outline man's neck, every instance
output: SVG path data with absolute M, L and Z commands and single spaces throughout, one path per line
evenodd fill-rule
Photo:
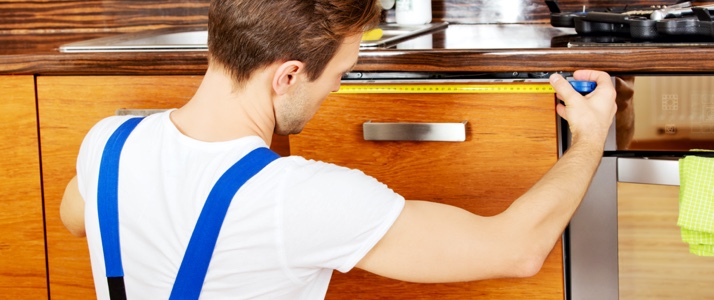
M 232 140 L 247 136 L 259 136 L 270 146 L 275 124 L 272 102 L 272 92 L 269 81 L 265 82 L 267 74 L 258 71 L 241 89 L 234 90 L 233 81 L 229 74 L 221 69 L 209 67 L 204 79 L 192 99 L 185 105 L 172 113 L 171 120 L 182 133 L 194 139 L 210 142 L 215 142 Z

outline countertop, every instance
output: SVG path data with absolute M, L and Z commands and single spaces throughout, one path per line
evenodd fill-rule
M 568 41 L 577 38 L 572 28 L 555 28 L 547 24 L 496 24 L 472 25 L 450 24 L 447 29 L 404 42 L 392 48 L 362 50 L 355 71 L 460 72 L 536 72 L 571 71 L 584 68 L 598 69 L 614 73 L 714 73 L 714 46 L 695 47 L 567 47 Z M 60 53 L 57 47 L 66 43 L 109 35 L 110 33 L 91 32 L 85 33 L 18 35 L 0 35 L 0 74 L 73 75 L 163 75 L 174 74 L 199 75 L 204 73 L 206 68 L 206 52 L 87 53 Z

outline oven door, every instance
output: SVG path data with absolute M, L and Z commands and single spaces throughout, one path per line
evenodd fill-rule
M 714 299 L 714 257 L 702 257 L 690 253 L 688 244 L 682 241 L 680 228 L 677 224 L 679 209 L 679 175 L 678 159 L 617 158 L 618 181 L 617 185 L 618 261 L 619 299 Z
M 683 242 L 677 222 L 679 210 L 679 158 L 692 154 L 691 149 L 714 149 L 714 76 L 639 76 L 615 78 L 618 94 L 618 113 L 607 142 L 602 162 L 584 199 L 566 231 L 566 282 L 568 299 L 714 299 L 714 257 L 701 257 L 690 253 L 688 244 Z

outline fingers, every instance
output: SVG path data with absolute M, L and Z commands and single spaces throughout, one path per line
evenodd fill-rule
M 571 101 L 573 101 L 576 99 L 582 99 L 582 96 L 572 87 L 568 81 L 559 74 L 552 74 L 549 79 L 551 85 L 554 89 L 557 95 L 557 98 L 563 101 L 565 105 L 569 105 Z
M 596 82 L 597 88 L 585 98 L 589 98 L 597 95 L 599 97 L 606 97 L 608 98 L 612 96 L 604 93 L 614 94 L 614 86 L 611 78 L 609 74 L 605 72 L 592 70 L 578 70 L 573 73 L 573 78 L 576 80 Z M 558 98 L 563 101 L 566 105 L 570 102 L 584 99 L 578 92 L 574 90 L 567 81 L 559 74 L 553 74 L 550 78 L 550 82 L 556 92 Z M 602 93 L 604 95 L 598 95 Z
M 591 70 L 578 70 L 573 73 L 573 79 L 578 80 L 592 81 L 596 82 L 597 86 L 593 93 L 599 93 L 604 90 L 609 91 L 614 91 L 614 87 L 611 76 L 606 72 Z M 608 95 L 602 95 L 605 96 L 610 96 Z M 601 87 L 603 88 L 596 88 Z
M 566 120 L 569 118 L 567 114 L 566 105 L 574 105 L 573 101 L 574 97 L 582 97 L 560 74 L 552 74 L 549 79 L 551 84 L 556 92 L 556 97 L 564 102 L 562 103 L 558 103 L 556 107 L 556 111 L 559 116 Z
M 606 81 L 610 82 L 610 78 L 609 74 L 601 71 L 589 70 L 578 70 L 573 73 L 573 79 L 578 80 L 593 81 L 599 84 L 601 83 L 605 84 L 605 80 Z
M 549 79 L 556 93 L 557 98 L 561 100 L 563 104 L 556 105 L 556 112 L 566 120 L 571 121 L 570 118 L 582 118 L 582 114 L 591 112 L 597 115 L 602 114 L 609 115 L 611 111 L 614 113 L 613 108 L 616 107 L 614 101 L 616 93 L 612 79 L 608 73 L 600 71 L 590 70 L 579 70 L 572 73 L 575 80 L 596 82 L 597 86 L 595 90 L 584 96 L 577 92 L 563 76 L 559 74 L 553 74 Z
M 558 105 L 557 103 L 556 110 L 557 114 L 562 118 L 566 120 L 568 120 L 568 117 L 565 109 L 565 105 L 559 103 Z
M 604 140 L 617 108 L 615 101 L 616 93 L 612 79 L 609 74 L 600 71 L 588 70 L 579 70 L 573 73 L 573 78 L 576 80 L 596 82 L 597 86 L 595 90 L 584 96 L 579 94 L 561 75 L 555 74 L 550 77 L 551 84 L 556 92 L 558 98 L 562 100 L 564 104 L 558 104 L 555 109 L 559 115 L 568 121 L 570 129 L 574 136 L 577 135 L 584 139 L 596 141 Z

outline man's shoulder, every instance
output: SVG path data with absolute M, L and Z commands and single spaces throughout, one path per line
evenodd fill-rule
M 367 188 L 376 185 L 382 186 L 383 184 L 373 177 L 360 170 L 338 165 L 324 161 L 314 160 L 298 156 L 289 156 L 280 159 L 280 170 L 292 184 L 306 188 L 312 186 L 323 189 L 328 188 L 343 188 L 347 186 Z
M 93 125 L 88 131 L 84 137 L 81 144 L 79 154 L 80 158 L 87 155 L 93 156 L 101 154 L 107 142 L 113 133 L 124 123 L 128 120 L 133 118 L 137 118 L 139 116 L 109 116 L 102 119 Z M 143 119 L 141 123 L 146 123 Z
M 86 134 L 83 139 L 82 146 L 87 147 L 96 144 L 104 144 L 109 138 L 114 131 L 123 123 L 129 118 L 125 116 L 111 116 L 103 119 L 94 124 L 89 130 Z
M 104 141 L 108 139 L 116 130 L 120 126 L 128 120 L 135 118 L 141 118 L 144 116 L 130 115 L 117 115 L 106 117 L 95 123 L 85 136 L 85 142 L 90 141 Z M 144 117 L 144 119 L 140 122 L 144 124 L 151 122 L 156 122 L 160 120 L 159 114 Z
M 323 161 L 315 160 L 299 156 L 289 156 L 280 158 L 282 167 L 292 172 L 299 173 L 306 173 L 331 175 L 343 174 L 357 174 L 364 175 L 364 173 L 359 170 L 346 167 Z
M 87 134 L 87 136 L 104 136 L 104 135 L 108 136 L 112 133 L 122 124 L 128 120 L 132 118 L 136 118 L 136 116 L 109 116 L 102 119 L 96 123 L 92 127 Z

